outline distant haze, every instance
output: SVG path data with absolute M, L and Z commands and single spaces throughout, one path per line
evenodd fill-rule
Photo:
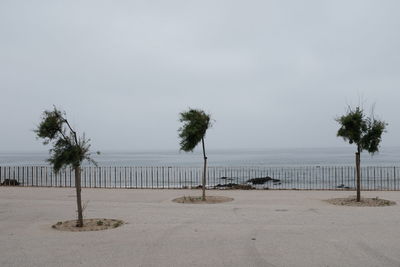
M 205 109 L 215 119 L 214 126 L 207 134 L 207 149 L 249 148 L 342 147 L 347 144 L 335 136 L 338 126 L 334 118 L 345 113 L 347 105 L 363 104 L 368 112 L 375 102 L 375 115 L 389 123 L 388 131 L 383 138 L 383 146 L 391 147 L 400 146 L 400 15 L 400 1 L 348 1 L 162 1 L 35 1 L 1 0 L 0 5 L 0 151 L 47 151 L 32 131 L 39 122 L 43 110 L 52 108 L 53 104 L 67 112 L 67 117 L 80 133 L 84 132 L 91 139 L 93 150 L 179 150 L 177 131 L 179 127 L 178 114 L 189 107 Z

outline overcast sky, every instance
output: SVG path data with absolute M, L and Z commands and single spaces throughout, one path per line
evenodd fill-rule
M 36 138 L 32 131 L 39 122 L 43 110 L 52 108 L 53 104 L 67 112 L 68 118 L 79 132 L 86 132 L 96 150 L 136 150 L 179 149 L 177 131 L 179 127 L 178 113 L 190 107 L 204 109 L 215 119 L 214 127 L 207 133 L 207 145 L 210 149 L 251 148 L 328 147 L 347 146 L 342 140 L 336 137 L 338 126 L 334 118 L 346 112 L 346 105 L 363 103 L 368 112 L 371 104 L 376 103 L 375 114 L 389 123 L 388 131 L 383 138 L 383 146 L 400 146 L 400 15 L 400 0 L 373 1 L 280 1 L 187 1 L 119 1 L 67 1 L 47 0 L 37 1 L 1 0 L 0 8 L 0 151 L 41 151 L 47 149 Z

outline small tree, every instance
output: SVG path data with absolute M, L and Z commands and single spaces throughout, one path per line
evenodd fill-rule
M 354 143 L 357 147 L 356 156 L 356 177 L 357 201 L 360 202 L 361 198 L 361 172 L 360 168 L 361 162 L 360 155 L 363 150 L 367 151 L 372 155 L 379 151 L 379 147 L 382 135 L 385 131 L 387 125 L 384 121 L 376 120 L 373 115 L 370 117 L 366 117 L 362 108 L 358 107 L 353 109 L 349 106 L 347 114 L 335 119 L 340 124 L 340 128 L 337 133 L 337 136 L 342 138 L 352 144 Z
M 180 121 L 183 125 L 178 131 L 181 139 L 180 144 L 181 150 L 186 152 L 190 152 L 194 150 L 194 149 L 200 141 L 202 142 L 203 156 L 204 160 L 204 164 L 202 182 L 202 200 L 205 202 L 206 198 L 205 194 L 206 180 L 207 156 L 206 155 L 204 139 L 207 131 L 211 126 L 211 116 L 203 111 L 195 109 L 189 109 L 188 111 L 180 113 Z
M 96 164 L 91 158 L 89 150 L 90 146 L 89 141 L 91 140 L 86 140 L 84 134 L 82 137 L 78 137 L 76 132 L 73 129 L 66 118 L 65 112 L 61 112 L 55 106 L 53 111 L 44 111 L 42 120 L 36 130 L 34 130 L 38 138 L 44 139 L 43 144 L 47 145 L 52 142 L 53 148 L 49 151 L 51 155 L 48 160 L 53 167 L 55 172 L 59 172 L 61 168 L 70 166 L 74 169 L 75 177 L 75 182 L 77 201 L 77 210 L 78 214 L 77 227 L 83 227 L 83 214 L 81 196 L 81 165 L 84 160 L 87 160 Z

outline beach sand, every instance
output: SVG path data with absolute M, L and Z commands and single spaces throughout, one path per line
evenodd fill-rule
M 235 190 L 207 190 L 208 195 L 232 197 L 234 201 L 218 204 L 188 205 L 171 202 L 177 197 L 201 195 L 201 190 L 149 190 L 127 189 L 82 189 L 83 200 L 88 202 L 85 212 L 85 218 L 110 218 L 123 220 L 126 224 L 114 229 L 90 232 L 67 232 L 54 230 L 51 226 L 59 221 L 74 220 L 76 207 L 74 188 L 32 188 L 0 187 L 0 266 L 228 266 L 400 266 L 400 192 L 361 192 L 364 197 L 377 197 L 395 201 L 399 204 L 387 207 L 352 207 L 332 205 L 323 200 L 339 197 L 346 197 L 355 193 L 347 191 L 282 191 L 260 190 L 245 191 Z

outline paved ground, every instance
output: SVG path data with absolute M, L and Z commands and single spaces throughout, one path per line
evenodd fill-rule
M 73 219 L 75 215 L 75 197 L 73 189 L 46 188 L 0 188 L 0 266 L 169 266 L 356 266 L 400 266 L 400 205 L 376 208 L 337 207 L 321 201 L 328 198 L 346 196 L 354 192 L 309 191 L 207 191 L 211 195 L 222 195 L 235 198 L 233 202 L 221 204 L 191 205 L 172 203 L 171 199 L 185 195 L 200 195 L 200 191 L 191 190 L 165 190 L 83 189 L 83 199 L 90 200 L 85 214 L 91 218 L 101 217 L 121 219 L 129 223 L 119 228 L 105 231 L 73 233 L 54 230 L 50 226 L 58 221 Z M 364 192 L 364 196 L 385 198 L 400 203 L 400 192 Z

